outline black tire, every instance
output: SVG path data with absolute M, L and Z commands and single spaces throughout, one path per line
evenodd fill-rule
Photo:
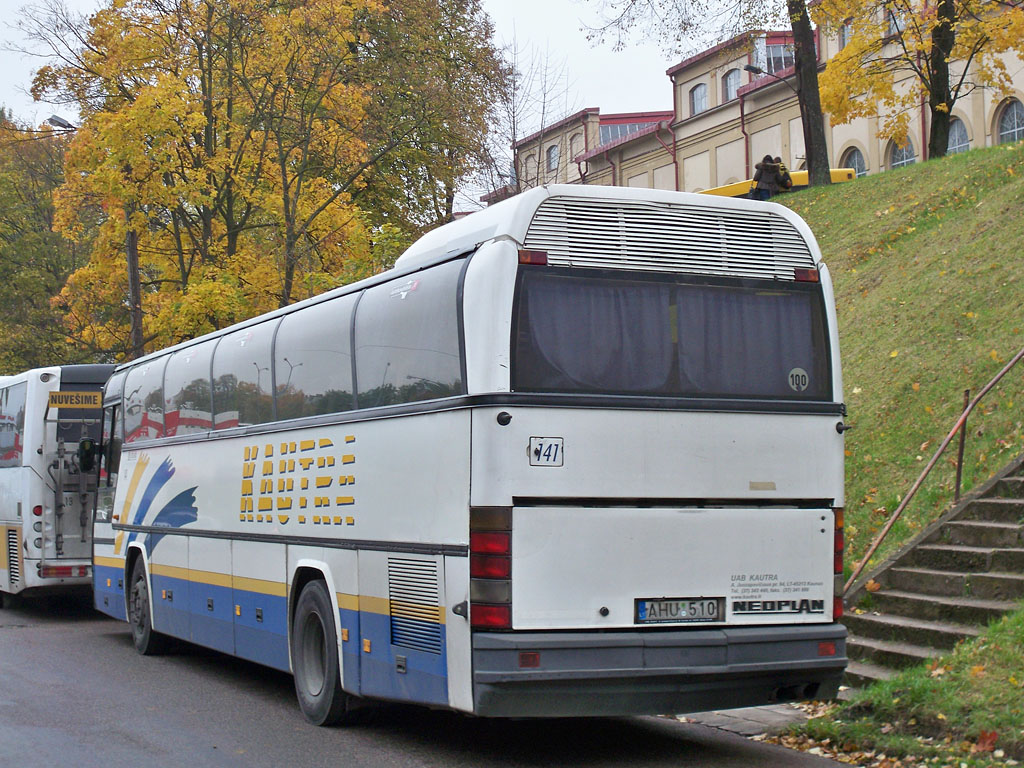
M 291 634 L 291 650 L 295 687 L 300 709 L 307 720 L 316 725 L 334 725 L 350 719 L 351 697 L 343 691 L 341 686 L 337 639 L 334 617 L 335 610 L 325 583 L 316 579 L 303 588 L 296 605 Z
M 141 655 L 157 655 L 165 652 L 168 648 L 169 638 L 153 629 L 151 621 L 150 595 L 145 566 L 141 556 L 134 563 L 129 584 L 127 614 L 135 648 Z

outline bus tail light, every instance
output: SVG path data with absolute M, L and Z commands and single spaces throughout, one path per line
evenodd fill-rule
M 833 620 L 838 621 L 843 615 L 844 611 L 842 589 L 843 585 L 845 540 L 844 539 L 844 508 L 834 508 L 834 583 Z
M 34 516 L 41 517 L 43 513 L 43 506 L 39 505 L 34 506 L 32 511 Z
M 470 511 L 470 624 L 472 628 L 489 629 L 511 629 L 511 508 L 477 508 Z
M 817 269 L 809 268 L 794 268 L 794 280 L 798 282 L 812 282 L 816 283 L 820 281 L 820 277 Z
M 546 266 L 548 262 L 548 255 L 546 251 L 520 249 L 518 252 L 519 259 L 519 263 L 522 264 L 542 266 Z
M 39 576 L 42 578 L 62 578 L 83 577 L 88 576 L 89 566 L 72 566 L 68 565 L 64 566 L 44 565 L 39 568 Z

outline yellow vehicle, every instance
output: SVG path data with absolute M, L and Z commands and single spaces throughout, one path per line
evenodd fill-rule
M 753 180 L 749 179 L 744 181 L 737 182 L 701 191 L 700 193 L 713 195 L 733 197 L 746 197 L 752 188 Z M 856 171 L 851 168 L 834 168 L 830 170 L 832 183 L 836 183 L 850 181 L 856 178 Z M 808 173 L 805 169 L 798 171 L 789 171 L 794 186 L 788 191 L 795 191 L 808 187 Z

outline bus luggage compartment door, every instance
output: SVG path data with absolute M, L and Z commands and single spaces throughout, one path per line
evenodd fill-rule
M 513 510 L 512 559 L 512 623 L 514 629 L 589 629 L 815 623 L 832 621 L 833 558 L 834 532 L 832 510 L 766 507 L 732 508 L 517 507 Z

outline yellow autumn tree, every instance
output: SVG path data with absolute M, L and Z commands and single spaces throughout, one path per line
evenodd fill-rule
M 438 40 L 490 35 L 489 28 L 460 24 L 457 10 L 465 6 L 481 17 L 478 2 L 452 3 L 455 16 L 429 15 L 435 0 L 404 0 L 393 8 L 373 0 L 111 0 L 88 20 L 50 16 L 28 17 L 27 32 L 61 57 L 35 75 L 34 93 L 75 101 L 82 120 L 68 155 L 67 182 L 57 195 L 58 227 L 72 238 L 81 232 L 83 212 L 98 212 L 101 223 L 90 264 L 69 281 L 61 296 L 78 336 L 128 357 L 223 326 L 388 265 L 399 245 L 425 223 L 404 189 L 378 184 L 382 169 L 410 168 L 407 178 L 444 176 L 455 180 L 443 150 L 424 155 L 418 141 L 429 134 L 453 147 L 470 129 L 444 131 L 444 125 L 480 127 L 479 117 L 461 120 L 463 113 L 488 109 L 456 91 L 447 92 L 444 107 L 403 114 L 400 108 L 413 76 L 382 78 L 382 73 L 407 71 L 416 51 L 393 44 L 403 30 L 387 27 L 397 8 L 428 25 L 404 32 L 430 62 L 443 57 Z M 494 94 L 500 69 L 485 60 L 496 53 L 486 39 L 475 65 Z M 369 204 L 384 202 L 387 215 L 374 215 L 358 198 Z
M 859 117 L 881 116 L 880 134 L 898 142 L 906 139 L 910 115 L 926 100 L 930 113 L 928 158 L 945 156 L 948 144 L 951 112 L 958 99 L 975 87 L 984 86 L 1003 92 L 1011 87 L 1007 65 L 1024 47 L 1024 7 L 1019 2 L 996 0 L 884 0 L 823 0 L 814 7 L 816 22 L 846 43 L 830 61 L 820 79 L 822 104 L 834 123 L 841 124 Z

